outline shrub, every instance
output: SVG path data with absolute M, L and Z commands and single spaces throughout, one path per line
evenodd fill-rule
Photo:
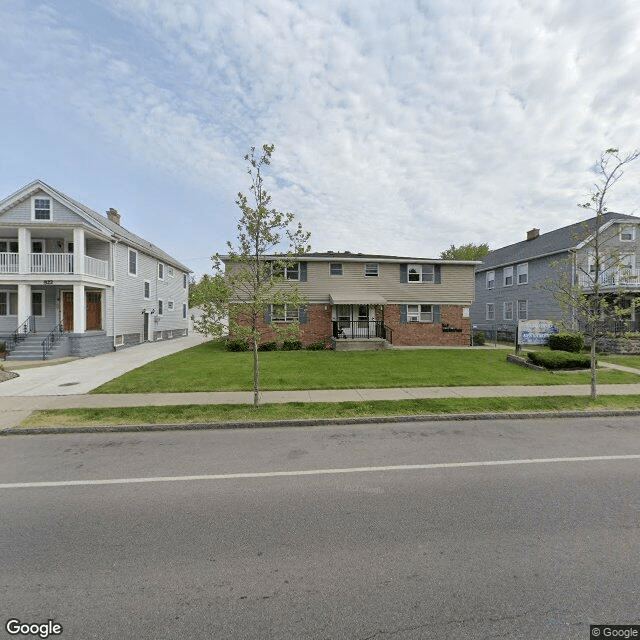
M 302 349 L 302 344 L 300 340 L 285 340 L 282 346 L 282 350 L 287 351 L 294 350 L 298 350 Z
M 484 332 L 480 331 L 476 331 L 473 335 L 473 343 L 476 345 L 484 345 L 485 343 L 485 337 Z
M 225 348 L 227 351 L 236 352 L 249 351 L 249 346 L 248 342 L 244 339 L 228 339 L 225 344 Z
M 305 348 L 308 350 L 313 350 L 311 351 L 318 350 L 316 351 L 325 350 L 325 345 L 324 341 L 321 340 L 310 344 Z
M 562 351 L 534 351 L 527 354 L 529 360 L 535 364 L 550 369 L 590 368 L 590 356 L 587 354 L 579 354 Z
M 278 349 L 278 345 L 276 341 L 271 341 L 260 344 L 257 349 L 260 351 L 277 351 Z
M 566 333 L 558 333 L 549 337 L 549 345 L 550 349 L 558 351 L 564 351 L 574 353 L 580 353 L 584 347 L 584 338 L 582 334 Z

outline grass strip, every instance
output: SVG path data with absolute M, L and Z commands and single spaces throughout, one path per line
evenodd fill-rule
M 364 401 L 358 402 L 265 404 L 256 409 L 247 405 L 194 405 L 52 410 L 43 410 L 35 412 L 21 423 L 20 427 L 75 426 L 99 426 L 131 424 L 176 424 L 244 422 L 256 423 L 282 420 L 372 418 L 383 416 L 442 415 L 447 414 L 533 412 L 573 410 L 626 409 L 640 409 L 640 395 L 628 396 L 608 396 L 604 395 L 593 401 L 588 397 L 573 396 L 485 398 L 427 399 L 391 401 Z

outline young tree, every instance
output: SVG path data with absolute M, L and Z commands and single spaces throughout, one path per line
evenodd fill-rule
M 305 302 L 296 286 L 285 277 L 286 269 L 297 263 L 294 259 L 309 251 L 310 234 L 303 230 L 301 223 L 295 224 L 294 213 L 282 213 L 271 206 L 271 197 L 265 186 L 263 171 L 271 164 L 274 145 L 264 145 L 259 156 L 254 146 L 244 158 L 248 163 L 247 172 L 250 178 L 250 196 L 239 193 L 236 202 L 241 212 L 236 243 L 227 242 L 228 252 L 224 257 L 225 269 L 220 254 L 213 257 L 216 274 L 211 280 L 211 291 L 207 298 L 209 307 L 204 309 L 201 327 L 211 334 L 219 335 L 222 318 L 226 315 L 230 334 L 238 339 L 248 341 L 253 351 L 253 398 L 255 408 L 260 404 L 260 364 L 258 347 L 261 341 L 266 312 L 272 305 L 298 308 Z M 270 328 L 282 336 L 295 334 L 299 328 L 297 321 L 278 326 L 271 322 Z
M 440 259 L 463 260 L 481 260 L 489 251 L 489 247 L 487 243 L 484 243 L 477 245 L 473 243 L 468 243 L 457 247 L 453 244 L 448 248 L 440 253 Z
M 591 363 L 591 399 L 597 398 L 597 348 L 600 341 L 607 335 L 612 321 L 620 320 L 629 315 L 631 309 L 622 307 L 622 291 L 614 275 L 625 268 L 619 248 L 612 241 L 617 234 L 616 230 L 604 224 L 604 216 L 608 212 L 607 203 L 610 191 L 623 175 L 625 166 L 634 161 L 640 156 L 640 151 L 634 151 L 625 155 L 621 154 L 618 149 L 611 148 L 602 153 L 595 170 L 599 177 L 591 192 L 590 200 L 577 206 L 595 213 L 595 217 L 585 223 L 582 238 L 576 238 L 576 247 L 568 261 L 556 265 L 558 276 L 556 280 L 549 283 L 555 298 L 563 312 L 562 325 L 573 330 L 579 328 L 590 343 Z

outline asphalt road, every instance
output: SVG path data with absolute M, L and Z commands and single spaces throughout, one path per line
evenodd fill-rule
M 52 621 L 63 626 L 61 638 L 96 639 L 352 638 L 386 640 L 437 638 L 589 638 L 589 623 L 640 623 L 640 423 L 637 418 L 437 423 L 227 431 L 11 436 L 2 439 L 0 450 L 0 599 L 3 623 L 12 617 L 29 624 Z

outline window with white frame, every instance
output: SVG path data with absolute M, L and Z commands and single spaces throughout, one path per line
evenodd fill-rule
M 490 271 L 486 272 L 486 289 L 493 289 L 495 285 L 495 271 Z
M 18 253 L 18 240 L 2 239 L 0 242 L 0 253 Z
M 138 255 L 137 251 L 133 250 L 134 249 L 129 249 L 128 256 L 128 273 L 133 276 L 137 275 L 137 263 Z
M 407 270 L 407 278 L 408 282 L 434 282 L 434 274 L 435 272 L 434 265 L 430 264 L 426 265 L 414 264 L 409 264 Z
M 183 289 L 187 289 L 188 282 L 187 278 L 187 274 L 183 274 Z
M 161 316 L 164 314 L 164 306 L 163 301 L 164 300 L 160 299 L 158 301 L 158 315 Z
M 172 311 L 174 308 L 174 301 L 172 300 L 168 300 L 167 303 L 167 309 L 168 311 Z
M 183 319 L 186 319 L 187 315 L 187 305 L 185 304 L 182 305 L 183 310 L 183 314 L 182 315 Z
M 292 264 L 283 266 L 279 265 L 274 266 L 273 273 L 275 276 L 282 277 L 286 280 L 297 281 L 299 280 L 299 263 L 294 263 Z
M 17 316 L 18 300 L 18 295 L 16 291 L 0 291 L 0 316 Z
M 407 304 L 407 322 L 421 322 L 426 323 L 433 322 L 433 307 L 429 304 Z
M 145 299 L 149 299 L 150 297 L 150 282 L 148 281 L 144 281 L 144 297 Z
M 158 279 L 160 280 L 164 280 L 164 264 L 161 262 L 159 262 L 158 265 Z
M 172 278 L 174 277 L 174 268 L 170 266 L 167 267 L 167 272 L 169 277 Z
M 528 263 L 522 263 L 517 265 L 517 281 L 519 285 L 526 284 L 528 283 Z
M 292 322 L 298 319 L 298 309 L 289 305 L 283 304 L 285 305 L 271 305 L 271 322 Z
M 486 320 L 495 320 L 495 307 L 494 303 L 486 303 L 486 312 L 485 316 Z
M 33 316 L 43 317 L 45 314 L 45 298 L 44 291 L 32 291 L 31 295 L 32 305 L 32 312 L 31 312 Z
M 365 263 L 364 276 L 367 277 L 377 277 L 379 274 L 379 267 L 378 263 Z
M 503 270 L 503 286 L 507 287 L 508 286 L 512 286 L 513 284 L 513 266 L 509 266 L 511 267 L 505 267 Z
M 343 267 L 342 263 L 333 262 L 331 263 L 330 264 L 330 276 L 342 276 L 343 274 Z
M 32 211 L 32 220 L 51 220 L 51 200 L 48 198 L 33 198 L 32 203 L 33 204 Z
M 527 300 L 518 300 L 518 320 L 528 320 L 528 304 Z
M 635 225 L 620 225 L 620 241 L 631 241 L 635 240 Z
M 503 304 L 503 319 L 506 320 L 513 320 L 513 301 L 512 301 L 507 302 L 506 300 Z

